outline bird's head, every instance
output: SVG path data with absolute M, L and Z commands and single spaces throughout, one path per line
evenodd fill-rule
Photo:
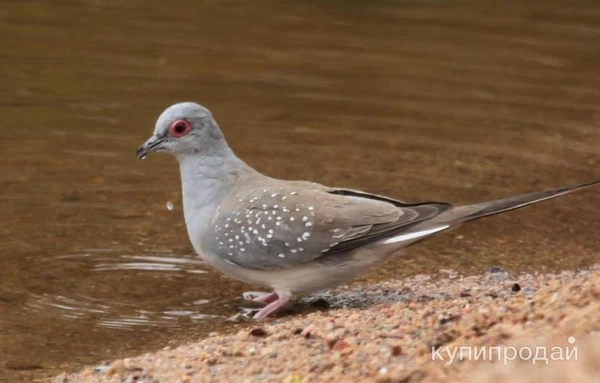
M 142 159 L 152 152 L 168 152 L 178 157 L 190 154 L 205 155 L 226 145 L 222 134 L 210 111 L 197 103 L 190 102 L 176 103 L 164 110 L 157 120 L 153 135 L 136 150 L 137 159 Z

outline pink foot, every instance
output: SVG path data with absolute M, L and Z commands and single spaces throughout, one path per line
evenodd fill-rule
M 257 297 L 252 300 L 252 301 L 266 304 L 269 304 L 275 301 L 279 298 L 277 293 L 275 292 L 270 292 L 272 293 L 267 293 Z
M 275 313 L 287 305 L 291 300 L 291 296 L 280 295 L 276 293 L 271 293 L 273 294 L 280 297 L 279 298 L 271 302 L 254 315 L 254 320 L 260 321 L 266 318 L 270 315 Z

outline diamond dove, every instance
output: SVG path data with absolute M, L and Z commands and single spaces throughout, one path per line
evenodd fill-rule
M 184 216 L 189 237 L 196 252 L 209 264 L 221 272 L 237 280 L 270 288 L 274 291 L 256 299 L 266 305 L 254 317 L 258 320 L 264 319 L 287 305 L 294 295 L 303 295 L 332 287 L 351 280 L 394 255 L 400 249 L 434 236 L 448 229 L 469 221 L 519 208 L 594 185 L 600 181 L 457 207 L 445 202 L 406 203 L 390 198 L 361 191 L 330 187 L 311 182 L 281 180 L 268 177 L 253 169 L 234 154 L 209 110 L 194 102 L 173 104 L 159 116 L 152 137 L 136 150 L 139 159 L 153 152 L 169 152 L 178 160 L 181 174 Z

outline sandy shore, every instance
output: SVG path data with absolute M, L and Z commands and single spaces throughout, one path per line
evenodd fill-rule
M 53 382 L 271 382 L 401 382 L 406 383 L 444 381 L 536 382 L 541 378 L 556 382 L 600 382 L 600 266 L 587 270 L 554 274 L 512 276 L 497 267 L 480 276 L 462 277 L 451 271 L 444 271 L 434 278 L 422 275 L 372 286 L 352 286 L 316 297 L 316 304 L 327 302 L 319 311 L 284 316 L 265 323 L 249 323 L 247 328 L 231 335 L 212 334 L 206 339 L 173 349 L 168 348 L 144 355 L 105 363 L 71 375 L 61 374 Z

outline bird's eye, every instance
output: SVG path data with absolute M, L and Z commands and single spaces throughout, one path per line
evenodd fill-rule
M 182 137 L 189 133 L 190 129 L 191 131 L 191 126 L 189 122 L 185 120 L 177 120 L 173 122 L 172 122 L 169 127 L 169 133 L 172 137 L 176 137 L 177 138 Z

